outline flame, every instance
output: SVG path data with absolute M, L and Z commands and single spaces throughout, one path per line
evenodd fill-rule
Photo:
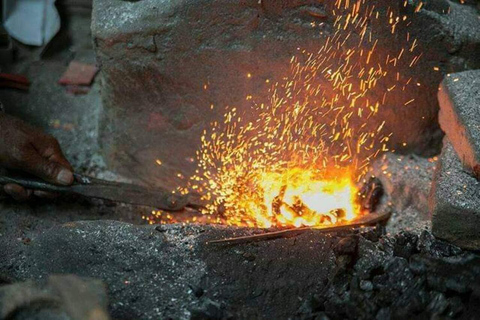
M 365 0 L 349 1 L 336 0 L 335 7 L 331 13 L 336 30 L 326 38 L 319 52 L 311 53 L 301 49 L 290 61 L 289 75 L 281 80 L 268 79 L 264 82 L 271 85 L 268 94 L 258 97 L 246 93 L 245 105 L 227 107 L 222 121 L 214 121 L 201 137 L 202 148 L 197 152 L 198 168 L 185 192 L 194 191 L 203 194 L 203 199 L 210 202 L 204 213 L 217 215 L 215 222 L 256 227 L 284 226 L 288 227 L 315 226 L 349 221 L 361 214 L 356 199 L 358 192 L 357 183 L 368 169 L 370 161 L 382 152 L 389 151 L 387 144 L 392 134 L 384 130 L 385 122 L 376 119 L 382 106 L 387 103 L 390 93 L 400 90 L 405 92 L 402 108 L 415 104 L 406 91 L 406 87 L 415 85 L 410 78 L 403 77 L 398 67 L 400 59 L 408 59 L 405 64 L 413 67 L 419 60 L 421 55 L 411 57 L 417 44 L 407 31 L 404 47 L 398 52 L 386 52 L 380 50 L 370 20 L 379 19 L 393 34 L 402 26 L 408 25 L 406 18 L 391 8 L 379 10 Z M 248 72 L 245 81 L 254 80 L 255 74 Z M 352 45 L 351 37 L 359 40 Z
M 356 208 L 355 203 L 356 189 L 351 180 L 347 177 L 325 180 L 317 170 L 307 170 L 299 168 L 293 168 L 280 173 L 266 172 L 255 177 L 256 187 L 252 192 L 257 195 L 256 201 L 252 201 L 256 196 L 248 193 L 243 196 L 234 195 L 231 199 L 225 199 L 225 201 L 232 201 L 238 206 L 247 210 L 242 214 L 235 214 L 227 217 L 227 223 L 237 225 L 247 225 L 268 228 L 274 226 L 314 226 L 352 220 L 355 216 Z

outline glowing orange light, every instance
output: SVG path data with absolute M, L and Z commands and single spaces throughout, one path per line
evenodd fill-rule
M 370 19 L 383 19 L 393 34 L 398 31 L 408 18 L 389 8 L 385 12 L 363 0 L 337 0 L 331 13 L 336 31 L 329 35 L 318 52 L 310 53 L 300 48 L 290 61 L 290 74 L 282 79 L 266 79 L 265 83 L 271 86 L 267 94 L 258 96 L 246 91 L 244 105 L 227 108 L 222 121 L 215 121 L 202 133 L 201 146 L 197 153 L 198 167 L 194 176 L 190 177 L 188 189 L 201 193 L 203 199 L 209 203 L 204 213 L 209 215 L 207 220 L 235 225 L 258 227 L 280 226 L 285 227 L 315 226 L 346 222 L 361 214 L 356 199 L 358 192 L 357 183 L 368 169 L 371 159 L 388 150 L 387 144 L 392 134 L 385 131 L 389 124 L 376 118 L 384 104 L 388 104 L 390 94 L 405 91 L 408 86 L 420 86 L 412 78 L 405 77 L 399 68 L 402 58 L 411 68 L 418 63 L 422 55 L 413 53 L 419 44 L 407 32 L 405 46 L 396 52 L 386 52 L 370 28 Z M 412 97 L 405 92 L 403 106 L 415 106 Z M 378 86 L 381 94 L 370 95 Z M 337 10 L 347 10 L 345 14 L 337 15 Z M 247 73 L 246 78 L 251 79 L 253 74 Z M 422 10 L 421 4 L 416 7 L 416 11 Z M 351 38 L 359 39 L 352 45 Z

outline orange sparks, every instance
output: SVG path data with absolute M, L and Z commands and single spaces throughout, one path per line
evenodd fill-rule
M 409 85 L 412 80 L 403 75 L 399 69 L 401 59 L 406 59 L 404 64 L 414 66 L 422 56 L 413 54 L 417 46 L 417 40 L 410 41 L 409 33 L 403 49 L 396 52 L 383 52 L 369 25 L 369 19 L 384 19 L 394 34 L 407 18 L 395 13 L 391 8 L 386 14 L 364 0 L 336 0 L 335 11 L 347 10 L 344 16 L 332 11 L 336 31 L 326 38 L 322 47 L 314 54 L 300 48 L 290 62 L 290 74 L 287 78 L 263 80 L 270 86 L 268 93 L 261 96 L 245 93 L 244 105 L 227 108 L 222 121 L 214 121 L 201 137 L 201 148 L 197 153 L 198 170 L 190 179 L 189 189 L 202 193 L 202 198 L 210 203 L 204 213 L 214 218 L 215 222 L 254 227 L 287 227 L 318 226 L 346 222 L 361 214 L 357 201 L 358 185 L 373 158 L 382 152 L 388 151 L 387 143 L 392 134 L 387 131 L 389 124 L 376 118 L 383 105 L 389 103 L 389 95 Z M 252 74 L 247 72 L 246 77 L 251 80 Z M 379 95 L 370 93 L 380 89 Z M 359 41 L 351 41 L 356 35 Z M 421 3 L 415 10 L 421 10 Z M 412 103 L 413 98 L 404 104 Z

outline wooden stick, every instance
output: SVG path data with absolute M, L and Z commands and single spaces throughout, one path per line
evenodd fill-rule
M 207 241 L 206 244 L 237 244 L 251 242 L 270 240 L 280 238 L 296 236 L 310 230 L 315 230 L 321 233 L 325 233 L 348 230 L 365 226 L 370 225 L 370 226 L 386 220 L 390 217 L 391 213 L 392 212 L 388 211 L 380 214 L 369 214 L 352 221 L 350 224 L 336 225 L 328 227 L 304 227 L 258 234 L 254 235 L 237 237 Z

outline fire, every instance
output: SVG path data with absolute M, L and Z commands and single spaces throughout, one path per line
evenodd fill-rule
M 389 151 L 387 143 L 392 133 L 384 132 L 385 122 L 375 120 L 384 104 L 389 103 L 389 93 L 400 89 L 406 93 L 402 107 L 415 103 L 407 94 L 406 87 L 416 85 L 410 80 L 403 77 L 397 65 L 401 59 L 408 59 L 407 65 L 414 66 L 421 56 L 412 56 L 417 42 L 406 33 L 405 46 L 398 52 L 381 52 L 369 21 L 382 19 L 383 23 L 394 34 L 407 19 L 391 9 L 380 11 L 365 0 L 349 1 L 336 0 L 335 9 L 331 12 L 336 30 L 326 38 L 319 52 L 312 53 L 301 50 L 291 59 L 289 76 L 279 80 L 270 79 L 264 82 L 271 85 L 269 92 L 261 98 L 246 93 L 245 105 L 240 108 L 233 106 L 227 107 L 223 121 L 214 122 L 203 132 L 201 149 L 197 152 L 198 168 L 190 183 L 188 190 L 203 193 L 203 199 L 210 203 L 204 213 L 215 215 L 215 222 L 246 226 L 265 227 L 279 226 L 284 227 L 317 226 L 346 222 L 361 214 L 357 201 L 358 189 L 357 183 L 368 168 L 370 161 L 382 152 Z M 255 74 L 247 73 L 246 81 L 254 80 Z M 351 45 L 354 37 L 359 41 Z
M 315 170 L 306 170 L 299 168 L 293 168 L 280 173 L 264 173 L 259 176 L 257 193 L 263 198 L 252 202 L 252 198 L 246 198 L 240 206 L 248 208 L 252 221 L 238 220 L 241 215 L 232 215 L 227 221 L 232 224 L 253 223 L 257 226 L 267 228 L 274 226 L 314 226 L 324 224 L 329 224 L 352 220 L 355 216 L 356 208 L 355 209 L 356 188 L 346 176 L 340 179 L 323 180 Z

